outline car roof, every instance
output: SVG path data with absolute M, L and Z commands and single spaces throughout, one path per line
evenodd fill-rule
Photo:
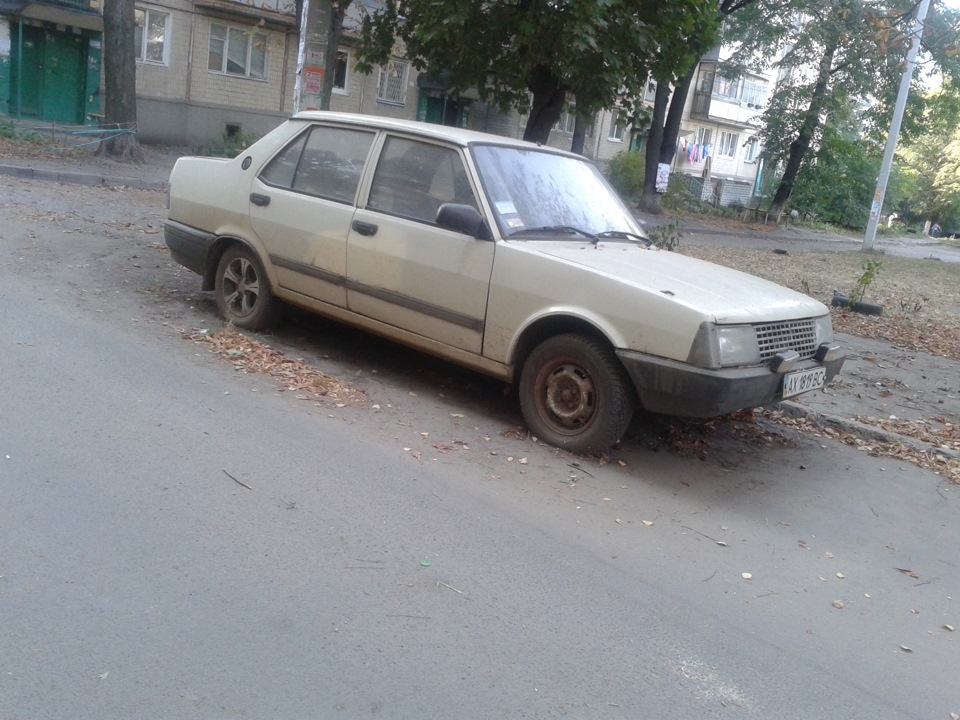
M 477 131 L 435 124 L 377 116 L 329 111 L 302 111 L 292 116 L 291 120 L 320 121 L 332 121 L 373 128 L 409 132 L 439 140 L 443 140 L 464 146 L 472 144 L 491 144 L 528 150 L 537 149 L 548 151 L 584 160 L 582 156 L 540 144 Z

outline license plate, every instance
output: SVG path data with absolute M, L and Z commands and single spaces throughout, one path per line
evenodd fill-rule
M 790 373 L 784 376 L 782 396 L 783 399 L 789 398 L 811 390 L 823 388 L 826 380 L 826 369 L 821 367 Z

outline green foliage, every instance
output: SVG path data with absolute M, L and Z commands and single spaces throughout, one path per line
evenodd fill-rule
M 617 154 L 610 160 L 607 170 L 607 179 L 625 202 L 631 204 L 636 202 L 643 190 L 644 182 L 645 163 L 643 154 L 638 152 L 625 151 Z
M 42 136 L 34 131 L 22 129 L 14 123 L 9 121 L 0 121 L 0 138 L 12 139 L 18 142 L 23 142 L 31 144 L 40 144 L 46 142 Z
M 532 123 L 548 133 L 568 94 L 575 96 L 578 111 L 586 115 L 621 102 L 629 107 L 641 93 L 655 61 L 665 77 L 685 72 L 697 59 L 690 40 L 695 36 L 714 37 L 720 20 L 714 0 L 673 0 L 669 3 L 616 0 L 571 0 L 561 3 L 550 0 L 526 0 L 522 2 L 490 2 L 486 0 L 386 0 L 381 7 L 364 15 L 358 69 L 365 70 L 384 63 L 390 56 L 397 39 L 403 42 L 406 54 L 417 68 L 443 72 L 457 91 L 475 87 L 482 99 L 492 101 L 504 110 L 513 108 L 530 113 L 525 137 L 530 135 Z
M 669 251 L 674 251 L 679 245 L 682 238 L 682 234 L 679 230 L 680 221 L 679 216 L 675 216 L 670 222 L 663 225 L 647 228 L 647 235 L 655 246 L 661 249 Z
M 232 134 L 223 133 L 219 139 L 214 141 L 195 150 L 195 154 L 213 157 L 221 157 L 232 158 L 237 156 L 243 152 L 251 145 L 259 139 L 258 136 L 241 132 L 237 132 Z
M 863 272 L 858 278 L 854 287 L 849 294 L 850 304 L 862 302 L 869 287 L 876 278 L 883 264 L 882 260 L 870 259 L 866 259 L 862 265 Z
M 791 206 L 813 214 L 822 220 L 844 227 L 859 229 L 865 228 L 874 194 L 880 164 L 879 149 L 866 142 L 845 137 L 835 127 L 827 126 L 823 132 L 816 156 L 807 158 L 799 173 L 792 193 Z

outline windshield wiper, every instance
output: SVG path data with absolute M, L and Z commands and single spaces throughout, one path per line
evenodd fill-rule
M 652 242 L 648 237 L 627 231 L 615 230 L 609 230 L 598 233 L 596 236 L 595 244 L 601 239 L 611 239 L 609 238 L 637 241 L 647 246 L 651 246 Z
M 599 237 L 574 226 L 564 225 L 558 225 L 554 226 L 546 226 L 531 228 L 526 228 L 513 233 L 510 237 L 516 237 L 523 234 L 530 233 L 552 233 L 554 234 L 563 232 L 568 233 L 578 234 L 587 238 L 595 245 L 599 240 Z

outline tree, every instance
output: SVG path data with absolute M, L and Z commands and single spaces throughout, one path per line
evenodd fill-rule
M 297 0 L 297 13 L 302 41 L 306 55 L 300 68 L 295 105 L 297 110 L 313 107 L 322 110 L 329 110 L 338 56 L 339 44 L 342 34 L 344 17 L 353 0 Z M 306 73 L 317 71 L 312 58 L 318 58 L 323 62 L 319 69 L 323 76 L 318 87 L 308 87 L 304 77 Z
M 719 38 L 719 22 L 707 22 L 706 18 L 694 28 L 686 42 L 660 48 L 652 68 L 652 77 L 657 84 L 653 110 L 653 120 L 646 142 L 645 153 L 646 165 L 644 187 L 638 206 L 646 212 L 657 214 L 661 212 L 661 194 L 655 189 L 658 164 L 671 164 L 674 158 L 685 105 L 700 57 L 717 43 Z M 752 3 L 755 0 L 721 0 L 717 8 L 718 18 L 722 19 Z
M 585 117 L 619 102 L 629 114 L 647 78 L 659 48 L 680 46 L 702 23 L 716 22 L 713 0 L 674 0 L 666 4 L 658 0 L 517 0 L 513 2 L 490 2 L 486 0 L 386 0 L 382 8 L 364 18 L 359 68 L 368 70 L 387 61 L 397 39 L 405 43 L 406 53 L 416 67 L 446 72 L 457 91 L 476 87 L 482 99 L 492 101 L 503 110 L 515 108 L 528 114 L 523 139 L 544 143 L 571 95 L 576 99 L 576 114 Z
M 123 162 L 142 162 L 143 158 L 137 134 L 135 24 L 135 0 L 105 0 L 103 8 L 104 37 L 103 56 L 105 94 L 104 111 L 105 134 L 98 146 L 97 153 Z
M 767 158 L 784 170 L 769 209 L 773 215 L 781 213 L 792 193 L 799 172 L 808 153 L 816 150 L 822 124 L 832 100 L 838 97 L 873 98 L 877 108 L 891 108 L 902 73 L 902 63 L 907 50 L 914 6 L 912 0 L 843 0 L 829 4 L 813 0 L 759 0 L 732 18 L 727 28 L 740 47 L 734 61 L 748 65 L 776 53 L 783 55 L 777 64 L 781 79 L 764 113 L 760 135 Z M 933 53 L 933 60 L 943 65 L 956 41 L 955 35 L 940 34 L 934 43 L 925 35 L 923 48 Z M 877 119 L 883 117 L 883 112 L 863 115 L 866 120 L 872 117 L 879 132 L 884 132 Z

